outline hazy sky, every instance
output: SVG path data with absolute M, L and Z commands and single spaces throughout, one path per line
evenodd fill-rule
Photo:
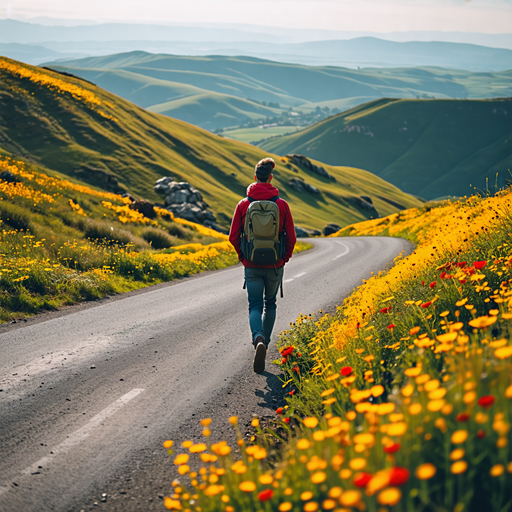
M 244 23 L 285 27 L 384 32 L 418 30 L 430 30 L 499 33 L 512 33 L 512 0 L 286 0 L 62 0 L 0 0 L 0 18 L 22 18 L 42 16 L 60 18 L 105 21 L 210 23 Z

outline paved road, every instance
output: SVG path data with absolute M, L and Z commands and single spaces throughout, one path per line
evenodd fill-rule
M 263 375 L 252 374 L 252 348 L 248 329 L 246 292 L 242 288 L 242 267 L 237 267 L 201 275 L 119 298 L 71 308 L 65 313 L 0 328 L 0 512 L 13 512 L 86 510 L 97 506 L 106 510 L 163 510 L 158 498 L 169 491 L 172 467 L 161 446 L 163 439 L 199 438 L 201 432 L 195 426 L 201 417 L 213 416 L 215 428 L 235 413 L 247 422 L 252 413 L 268 415 L 282 399 L 277 366 L 269 365 Z M 332 308 L 374 271 L 384 268 L 402 251 L 411 251 L 411 245 L 403 240 L 386 238 L 315 239 L 315 248 L 293 258 L 285 270 L 285 299 L 278 299 L 278 317 L 275 333 L 285 329 L 301 313 L 314 313 Z

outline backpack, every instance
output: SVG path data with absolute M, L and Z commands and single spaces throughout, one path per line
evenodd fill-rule
M 254 264 L 261 265 L 274 265 L 280 261 L 284 256 L 285 250 L 285 238 L 286 234 L 284 230 L 280 232 L 280 215 L 279 208 L 276 202 L 279 196 L 275 196 L 269 200 L 258 201 L 251 198 L 247 197 L 250 203 L 246 213 L 241 242 L 241 251 L 244 258 Z

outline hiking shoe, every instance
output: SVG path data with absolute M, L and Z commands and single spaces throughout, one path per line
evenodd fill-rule
M 256 348 L 253 365 L 254 372 L 260 374 L 265 370 L 265 361 L 267 348 L 263 336 L 257 336 L 254 342 Z

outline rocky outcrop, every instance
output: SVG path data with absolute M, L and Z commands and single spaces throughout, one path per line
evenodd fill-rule
M 288 182 L 288 186 L 294 190 L 298 192 L 304 192 L 312 194 L 320 194 L 320 191 L 315 187 L 297 178 L 291 178 Z
M 366 210 L 378 214 L 378 212 L 373 204 L 371 197 L 367 196 L 350 196 L 345 198 L 344 198 L 347 202 L 356 208 L 360 210 Z
M 321 232 L 318 230 L 310 230 L 299 226 L 295 226 L 295 232 L 297 237 L 300 238 L 304 238 L 316 236 L 320 236 Z
M 110 173 L 100 169 L 87 165 L 82 165 L 75 173 L 79 175 L 79 178 L 89 183 L 91 183 L 102 188 L 107 191 L 120 194 L 126 192 L 124 188 L 119 183 L 116 177 Z
M 334 233 L 338 232 L 341 228 L 342 227 L 334 223 L 331 223 L 329 224 L 323 228 L 323 232 L 324 236 L 327 236 Z
M 170 184 L 175 182 L 175 179 L 172 177 L 164 177 L 157 180 L 154 186 L 154 190 L 155 192 L 160 194 L 165 195 L 169 192 L 170 188 L 169 186 Z
M 8 171 L 3 171 L 0 175 L 0 180 L 3 181 L 11 183 L 18 183 L 22 182 L 21 178 L 15 175 Z
M 323 167 L 318 166 L 314 164 L 306 157 L 302 155 L 296 154 L 289 154 L 285 156 L 285 157 L 298 166 L 306 169 L 318 175 L 326 178 L 336 182 L 336 178 L 328 173 Z
M 152 219 L 156 217 L 157 215 L 154 209 L 154 205 L 146 200 L 134 200 L 129 206 L 130 209 L 137 211 L 146 217 Z
M 189 183 L 185 182 L 177 182 L 171 177 L 165 177 L 158 180 L 155 184 L 155 192 L 165 196 L 165 208 L 170 211 L 177 217 L 193 222 L 226 234 L 228 233 L 216 223 L 216 219 L 213 213 L 208 209 L 209 205 L 205 202 L 201 193 Z

